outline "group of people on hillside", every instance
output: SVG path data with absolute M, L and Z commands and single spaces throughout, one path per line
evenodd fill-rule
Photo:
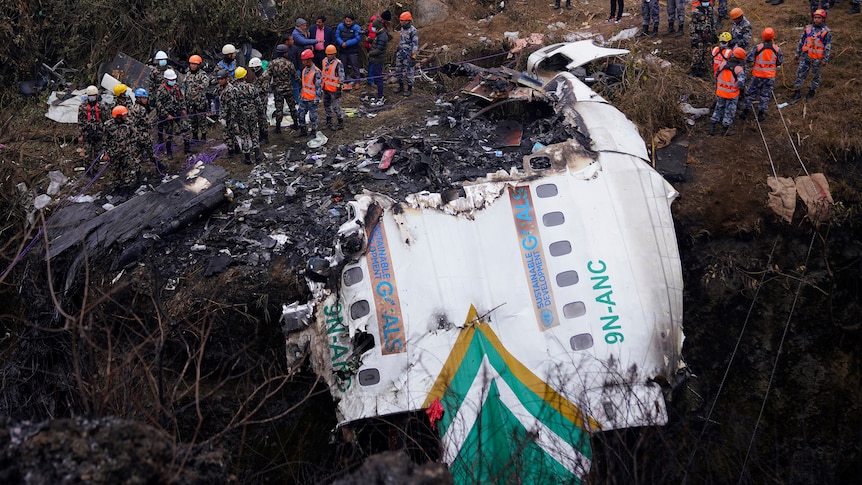
M 772 97 L 776 74 L 784 59 L 781 49 L 775 43 L 775 30 L 767 26 L 761 33 L 761 43 L 752 46 L 752 27 L 741 8 L 730 9 L 728 16 L 732 21 L 730 30 L 715 37 L 715 18 L 710 0 L 692 0 L 692 11 L 690 29 L 693 59 L 690 74 L 697 77 L 706 77 L 707 67 L 711 58 L 712 77 L 715 81 L 716 104 L 710 120 L 709 135 L 716 134 L 719 123 L 722 134 L 729 136 L 735 134 L 732 126 L 738 107 L 741 107 L 741 116 L 744 120 L 752 110 L 754 101 L 758 101 L 758 121 L 765 120 L 769 101 Z M 801 100 L 801 89 L 810 72 L 813 77 L 805 99 L 812 100 L 820 83 L 821 68 L 829 62 L 833 34 L 825 24 L 827 10 L 815 7 L 812 11 L 812 23 L 805 27 L 797 45 L 794 58 L 799 61 L 791 104 Z M 746 87 L 746 67 L 750 65 L 751 83 Z M 718 40 L 718 46 L 712 46 Z M 822 0 L 823 5 L 829 0 Z
M 274 96 L 274 133 L 280 133 L 286 103 L 298 137 L 313 136 L 318 129 L 318 105 L 323 102 L 327 129 L 343 130 L 345 114 L 340 101 L 343 90 L 360 88 L 363 79 L 377 91 L 369 101 L 373 107 L 385 104 L 383 67 L 389 42 L 393 37 L 390 32 L 391 13 L 387 10 L 371 17 L 367 31 L 360 29 L 353 14 L 347 13 L 335 28 L 326 25 L 326 16 L 319 16 L 311 28 L 305 19 L 297 18 L 292 33 L 283 37 L 269 63 L 253 56 L 244 67 L 237 64 L 237 48 L 231 44 L 223 45 L 222 56 L 210 74 L 202 68 L 203 58 L 195 54 L 188 58 L 188 71 L 181 75 L 169 65 L 168 55 L 162 50 L 154 55 L 149 78 L 149 90 L 141 87 L 132 92 L 125 84 L 116 85 L 114 106 L 105 106 L 96 86 L 89 86 L 78 113 L 79 142 L 88 144 L 94 157 L 101 150 L 103 159 L 110 161 L 117 179 L 127 183 L 140 176 L 140 161 L 151 160 L 159 165 L 153 154 L 151 126 L 155 125 L 159 143 L 164 143 L 168 157 L 173 157 L 173 136 L 182 137 L 184 154 L 190 153 L 192 143 L 207 140 L 207 114 L 219 114 L 229 155 L 242 154 L 246 163 L 262 160 L 260 141 L 268 142 L 269 124 L 266 110 L 270 93 Z M 394 60 L 398 87 L 393 92 L 412 96 L 416 59 L 419 50 L 418 33 L 409 10 L 399 15 L 400 39 Z M 359 65 L 362 49 L 368 51 L 368 76 L 363 78 Z

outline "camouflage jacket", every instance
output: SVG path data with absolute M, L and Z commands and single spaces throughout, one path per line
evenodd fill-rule
M 400 34 L 398 49 L 398 54 L 402 55 L 406 54 L 410 56 L 418 54 L 419 48 L 418 30 L 410 22 L 407 27 L 403 27 Z
M 105 125 L 105 142 L 104 146 L 105 154 L 109 156 L 111 162 L 129 162 L 135 152 L 135 147 L 138 135 L 135 129 L 130 122 L 117 123 L 116 119 L 111 119 Z
M 292 81 L 300 82 L 299 76 L 293 63 L 285 57 L 280 57 L 275 59 L 270 63 L 268 72 L 271 79 L 271 85 L 273 90 L 282 92 L 292 90 Z
M 261 98 L 258 90 L 252 83 L 246 82 L 240 82 L 225 90 L 221 96 L 222 109 L 224 117 L 228 123 L 244 123 L 251 119 L 257 119 L 257 115 L 258 111 L 263 109 Z
M 207 106 L 206 93 L 211 81 L 209 76 L 202 68 L 195 71 L 190 71 L 186 74 L 181 86 L 185 99 L 187 107 L 202 107 L 205 109 Z
M 157 116 L 159 120 L 167 119 L 168 114 L 175 117 L 182 116 L 185 109 L 185 105 L 183 96 L 178 85 L 171 87 L 164 82 L 158 85 L 158 89 L 156 90 L 158 102 L 156 107 Z
M 145 136 L 149 133 L 150 127 L 154 121 L 152 115 L 153 110 L 147 106 L 137 103 L 136 103 L 130 108 L 129 121 L 140 136 Z
M 258 89 L 260 97 L 265 100 L 268 96 L 270 91 L 271 76 L 269 71 L 265 71 L 262 69 L 260 69 L 259 74 L 251 70 L 250 74 L 254 76 L 253 85 Z
M 102 132 L 104 123 L 111 118 L 110 113 L 107 106 L 100 100 L 93 104 L 86 101 L 79 106 L 78 113 L 79 135 L 83 136 L 89 131 Z
M 167 69 L 167 67 L 163 68 L 157 65 L 151 66 L 152 70 L 149 76 L 149 90 L 152 94 L 155 92 L 157 87 L 164 81 L 164 73 Z
M 699 7 L 691 13 L 690 34 L 691 47 L 711 45 L 718 41 L 717 40 L 712 12 L 709 7 Z
M 743 18 L 738 22 L 732 22 L 730 32 L 732 36 L 732 39 L 729 44 L 731 48 L 736 47 L 740 47 L 746 50 L 749 48 L 752 38 L 752 27 L 750 23 L 747 19 Z

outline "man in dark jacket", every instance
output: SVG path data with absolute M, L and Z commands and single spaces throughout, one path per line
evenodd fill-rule
M 377 87 L 377 94 L 376 98 L 372 100 L 372 106 L 382 106 L 385 102 L 383 93 L 384 89 L 383 72 L 383 66 L 385 62 L 385 57 L 387 45 L 390 39 L 389 33 L 385 28 L 382 19 L 375 19 L 372 23 L 369 34 L 374 33 L 375 36 L 373 40 L 372 47 L 369 51 L 369 82 L 374 82 Z
M 361 38 L 361 29 L 355 22 L 355 16 L 351 13 L 345 14 L 344 22 L 340 23 L 336 29 L 336 44 L 341 54 L 341 59 L 344 65 L 345 73 L 346 77 L 345 82 L 345 89 L 351 87 L 355 89 L 359 89 L 359 82 L 361 75 L 359 68 L 359 46 Z M 353 70 L 348 76 L 348 68 Z
M 334 45 L 335 41 L 334 30 L 329 26 L 325 24 L 326 20 L 325 16 L 322 15 L 317 17 L 314 25 L 309 28 L 308 37 L 317 41 L 313 46 L 314 62 L 319 68 L 322 66 L 322 60 L 326 57 L 325 52 L 325 47 L 329 45 Z

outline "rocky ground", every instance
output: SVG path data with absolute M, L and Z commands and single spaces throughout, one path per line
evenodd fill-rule
M 134 264 L 115 267 L 116 249 L 89 260 L 71 287 L 53 299 L 47 282 L 64 281 L 68 260 L 46 269 L 37 248 L 6 277 L 1 414 L 7 416 L 1 441 L 4 482 L 44 483 L 76 479 L 100 482 L 327 482 L 356 467 L 371 450 L 339 444 L 327 392 L 306 371 L 285 367 L 278 319 L 282 303 L 306 300 L 301 273 L 309 257 L 327 255 L 336 229 L 346 216 L 343 202 L 366 189 L 401 197 L 411 192 L 456 190 L 462 181 L 517 164 L 535 142 L 549 143 L 561 136 L 548 112 L 505 111 L 472 120 L 465 116 L 472 107 L 450 93 L 438 99 L 431 83 L 419 83 L 412 99 L 387 94 L 390 105 L 378 111 L 361 103 L 361 93 L 347 92 L 343 104 L 360 112 L 320 148 L 311 149 L 289 132 L 271 136 L 264 163 L 252 167 L 221 154 L 212 162 L 225 167 L 232 200 L 156 240 Z M 687 169 L 674 185 L 682 195 L 674 207 L 685 278 L 685 358 L 696 376 L 672 406 L 672 423 L 666 427 L 597 437 L 596 481 L 611 482 L 773 483 L 796 482 L 852 483 L 860 481 L 860 325 L 859 152 L 850 136 L 860 122 L 858 105 L 844 101 L 860 63 L 853 18 L 834 8 L 829 22 L 836 30 L 834 60 L 814 101 L 771 111 L 766 123 L 740 122 L 735 137 L 707 137 L 703 120 L 690 127 L 682 114 L 666 119 L 644 116 L 645 102 L 626 104 L 622 95 L 616 104 L 640 125 L 647 141 L 656 128 L 675 127 L 688 137 Z M 555 42 L 575 33 L 598 32 L 606 39 L 641 22 L 633 4 L 621 24 L 603 23 L 607 6 L 576 2 L 572 11 L 515 0 L 502 9 L 495 3 L 446 4 L 445 20 L 420 26 L 420 34 L 444 61 L 498 52 L 505 31 L 544 32 Z M 71 128 L 41 119 L 41 107 L 33 107 L 26 123 L 10 116 L 3 126 L 5 263 L 22 250 L 35 234 L 21 231 L 34 192 L 16 193 L 15 185 L 45 189 L 49 170 L 60 170 L 74 182 L 87 162 L 75 153 Z M 687 37 L 663 36 L 621 42 L 639 58 L 650 53 L 673 63 L 667 70 L 631 69 L 646 79 L 632 79 L 629 90 L 649 89 L 653 99 L 686 99 L 698 107 L 712 101 L 708 83 L 685 78 L 689 53 Z M 789 225 L 766 208 L 767 175 L 795 177 L 806 172 L 825 172 L 835 201 L 829 220 L 815 227 L 800 208 Z M 773 6 L 740 1 L 757 32 L 766 24 L 777 26 L 785 53 L 793 49 L 808 6 Z M 496 127 L 503 118 L 519 120 L 525 132 L 519 147 L 495 148 Z M 786 101 L 796 65 L 789 59 L 775 96 Z M 98 180 L 85 193 L 116 206 L 131 195 L 107 200 Z M 189 162 L 179 154 L 165 163 L 164 172 L 178 174 Z M 377 168 L 383 149 L 396 149 L 390 170 Z M 218 140 L 195 148 L 198 153 L 220 154 Z M 155 186 L 164 176 L 148 166 L 147 183 Z M 458 81 L 442 79 L 446 92 L 456 90 Z M 404 475 L 426 476 L 403 464 Z M 370 464 L 359 473 L 375 474 Z

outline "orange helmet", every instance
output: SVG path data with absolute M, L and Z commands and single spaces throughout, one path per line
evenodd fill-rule
M 325 48 L 325 54 L 336 54 L 337 51 L 335 46 L 331 44 Z
M 763 31 L 761 35 L 762 40 L 766 41 L 770 41 L 774 39 L 774 37 L 775 33 L 773 28 L 769 27 L 768 27 L 763 30 Z
M 116 118 L 119 116 L 124 116 L 128 114 L 128 109 L 124 106 L 120 105 L 115 107 L 112 110 L 112 117 Z
M 827 17 L 827 13 L 826 10 L 822 9 L 817 9 L 812 13 L 812 17 L 819 16 L 825 19 Z
M 309 59 L 313 59 L 314 55 L 311 49 L 307 49 L 302 52 L 300 57 L 304 60 Z
M 188 62 L 191 64 L 193 63 L 196 64 L 202 64 L 202 60 L 201 56 L 197 55 L 191 55 Z
M 737 7 L 732 9 L 729 14 L 730 18 L 734 20 L 738 18 L 743 16 L 743 12 L 742 9 Z
M 406 12 L 401 13 L 399 17 L 399 20 L 404 21 L 412 21 L 412 14 L 408 11 L 404 11 Z
M 738 59 L 745 59 L 746 55 L 746 52 L 743 48 L 739 47 L 735 47 L 732 52 L 733 52 L 734 57 Z

